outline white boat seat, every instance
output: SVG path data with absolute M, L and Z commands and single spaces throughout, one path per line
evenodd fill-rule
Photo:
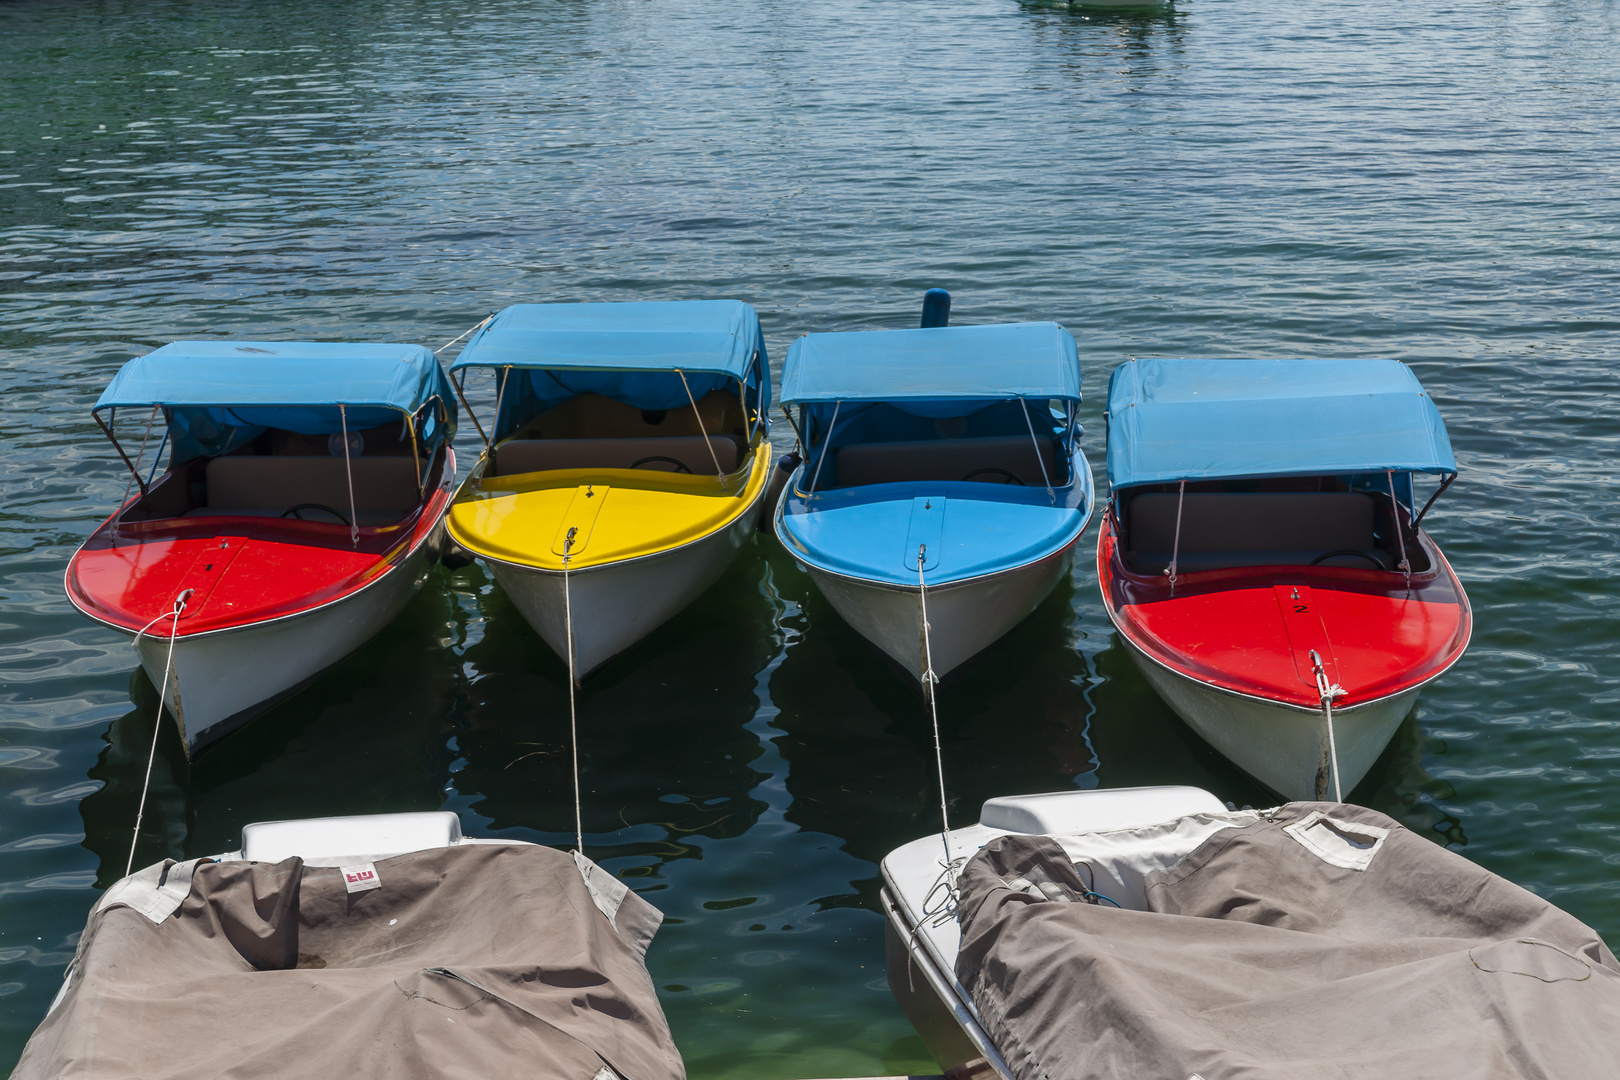
M 991 483 L 1009 483 L 1008 472 L 1030 487 L 1044 487 L 1042 467 L 1044 459 L 1045 474 L 1055 486 L 1067 483 L 1067 468 L 1059 468 L 1056 443 L 1051 438 L 1039 441 L 1040 457 L 1036 452 L 1037 443 L 1027 436 L 989 437 L 848 444 L 835 451 L 836 483 L 825 486 L 849 487 L 901 482 L 974 480 Z
M 214 458 L 206 464 L 207 506 L 188 512 L 187 517 L 223 512 L 256 516 L 280 516 L 285 510 L 303 503 L 316 503 L 332 507 L 348 518 L 350 509 L 349 471 L 343 458 L 326 456 L 240 455 Z M 415 460 L 409 456 L 357 457 L 350 460 L 353 479 L 353 503 L 363 525 L 388 523 L 407 515 L 420 501 Z M 311 510 L 305 520 L 332 520 Z
M 681 462 L 692 474 L 715 475 L 716 457 L 722 473 L 729 474 L 738 468 L 742 454 L 738 441 L 731 436 L 710 436 L 706 447 L 704 435 L 656 437 L 510 440 L 496 446 L 494 475 L 504 476 L 561 469 L 601 468 L 679 471 L 673 462 Z
M 1189 571 L 1260 565 L 1307 565 L 1331 551 L 1364 551 L 1387 570 L 1394 560 L 1377 546 L 1374 534 L 1375 498 L 1361 492 L 1186 493 L 1182 507 L 1178 569 Z M 1127 548 L 1131 565 L 1137 572 L 1155 574 L 1167 568 L 1175 542 L 1178 501 L 1177 493 L 1143 493 L 1127 503 Z M 1372 562 L 1347 555 L 1325 560 L 1333 565 L 1372 568 Z

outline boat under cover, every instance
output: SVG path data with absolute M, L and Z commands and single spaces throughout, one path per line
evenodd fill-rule
M 419 588 L 439 554 L 456 464 L 449 446 L 456 415 L 450 387 L 431 352 L 414 345 L 222 341 L 173 343 L 125 364 L 94 407 L 112 434 L 119 410 L 133 410 L 162 435 L 150 470 L 169 447 L 168 466 L 154 481 L 136 474 L 135 493 L 74 553 L 64 579 L 68 597 L 86 616 L 135 637 L 141 661 L 156 686 L 171 668 L 165 699 L 190 754 L 208 745 L 340 660 L 390 621 Z M 178 620 L 168 617 L 183 599 Z
M 941 836 L 924 836 L 883 860 L 890 985 L 947 1075 L 996 1075 L 1011 1080 L 1116 1080 L 1120 1077 L 1283 1078 L 1320 1076 L 1373 1080 L 1393 1076 L 1547 1076 L 1591 1080 L 1611 1075 L 1620 1046 L 1620 964 L 1596 932 L 1548 902 L 1367 808 L 1305 801 L 1266 810 L 1229 811 L 1213 796 L 1193 788 L 1144 788 L 1008 797 L 987 801 L 979 824 L 948 834 L 952 871 L 945 870 Z
M 684 1069 L 643 960 L 663 917 L 653 906 L 585 857 L 523 842 L 463 838 L 455 814 L 438 812 L 259 823 L 244 828 L 241 850 L 209 858 L 159 862 L 113 884 L 94 906 L 52 1009 L 28 1042 L 13 1076 L 19 1079 L 226 1076 L 248 1080 L 318 1076 L 426 1078 L 538 1077 L 559 1080 L 684 1080 Z
M 567 614 L 572 609 L 574 669 L 581 678 L 656 629 L 714 583 L 753 535 L 771 472 L 766 412 L 770 394 L 768 363 L 759 321 L 752 308 L 738 301 L 518 304 L 503 310 L 471 339 L 451 370 L 492 369 L 498 404 L 489 446 L 458 493 L 448 521 L 451 538 L 484 561 L 508 597 L 560 657 L 570 654 Z M 562 594 L 566 564 L 570 595 Z
M 1097 568 L 1104 604 L 1135 662 L 1167 703 L 1206 739 L 1272 790 L 1292 799 L 1323 796 L 1331 766 L 1321 709 L 1324 687 L 1331 691 L 1340 787 L 1346 794 L 1366 774 L 1414 703 L 1417 691 L 1461 658 L 1471 634 L 1471 611 L 1460 581 L 1413 511 L 1414 473 L 1454 478 L 1457 467 L 1439 413 L 1408 368 L 1394 361 L 1142 360 L 1116 368 L 1109 391 L 1109 466 L 1112 496 L 1098 539 Z
M 844 619 L 919 681 L 929 666 L 922 639 L 920 589 L 926 585 L 933 674 L 942 677 L 999 638 L 1030 613 L 1067 571 L 1093 505 L 1092 476 L 1078 443 L 1079 370 L 1074 339 L 1056 323 L 1030 323 L 804 335 L 792 345 L 784 367 L 783 404 L 799 406 L 799 433 L 806 452 L 776 510 L 777 535 Z

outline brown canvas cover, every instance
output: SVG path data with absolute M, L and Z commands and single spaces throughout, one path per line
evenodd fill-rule
M 990 1035 L 1019 1080 L 1231 1080 L 1373 1080 L 1531 1077 L 1576 1080 L 1620 1077 L 1620 965 L 1596 932 L 1546 901 L 1367 809 L 1342 804 L 1295 803 L 1267 813 L 1255 825 L 1219 831 L 1175 865 L 1146 875 L 1148 910 L 1122 910 L 1082 900 L 1089 879 L 1050 837 L 1009 834 L 985 846 L 963 869 L 959 910 L 964 934 L 957 969 Z
M 656 909 L 588 860 L 532 844 L 462 844 L 387 858 L 374 864 L 380 886 L 350 893 L 339 868 L 307 866 L 297 857 L 276 864 L 238 861 L 159 864 L 112 889 L 92 914 L 73 963 L 65 995 L 35 1032 L 13 1075 L 18 1080 L 73 1078 L 372 1078 L 557 1078 L 561 1080 L 684 1080 L 684 1070 L 642 957 L 662 918 Z

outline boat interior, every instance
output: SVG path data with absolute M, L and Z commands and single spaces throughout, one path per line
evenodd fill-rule
M 834 429 L 830 457 L 813 483 L 818 490 L 896 483 L 956 481 L 1036 487 L 1065 487 L 1072 481 L 1071 464 L 1058 437 L 1032 435 L 1019 402 L 1002 402 L 965 417 L 919 418 L 891 405 L 877 405 Z
M 171 467 L 147 492 L 119 517 L 120 522 L 144 522 L 172 518 L 259 517 L 348 525 L 350 513 L 350 476 L 353 483 L 353 506 L 361 528 L 389 527 L 414 513 L 424 500 L 424 493 L 435 490 L 446 458 L 442 446 L 421 464 L 408 437 L 401 439 L 401 425 L 391 424 L 351 433 L 349 459 L 343 455 L 341 436 L 309 435 L 272 428 L 227 455 L 194 458 Z
M 637 469 L 705 475 L 729 475 L 750 462 L 749 441 L 743 404 L 734 392 L 712 390 L 696 401 L 696 413 L 691 406 L 668 410 L 644 410 L 597 393 L 584 393 L 562 402 L 526 423 L 493 449 L 485 476 L 508 476 L 564 469 Z
M 1382 473 L 1374 477 L 1296 477 L 1261 480 L 1224 480 L 1187 483 L 1184 497 L 1173 483 L 1122 490 L 1117 496 L 1121 551 L 1128 571 L 1153 577 L 1168 570 L 1174 549 L 1179 573 L 1261 566 L 1327 566 L 1393 571 L 1399 568 L 1402 542 L 1413 573 L 1430 571 L 1432 558 L 1411 527 L 1404 504 L 1397 524 L 1388 490 L 1370 490 L 1371 481 L 1384 482 Z

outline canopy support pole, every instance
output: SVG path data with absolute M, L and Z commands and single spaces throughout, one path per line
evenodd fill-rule
M 350 520 L 351 542 L 354 547 L 358 548 L 359 529 L 355 503 L 349 442 L 346 420 L 346 406 L 339 404 L 347 481 L 351 514 Z
M 1027 399 L 1019 398 L 1020 402 L 1032 440 L 1032 444 L 1041 472 L 1050 503 L 1055 504 L 1055 492 L 1040 447 L 1027 406 Z
M 1174 597 L 1174 591 L 1177 581 L 1179 547 L 1186 480 L 1179 481 L 1176 525 L 1173 540 L 1172 556 L 1169 567 L 1164 571 L 1168 577 L 1171 596 Z
M 706 447 L 709 451 L 722 488 L 728 487 L 729 478 L 724 472 L 719 464 L 717 454 L 709 437 L 685 375 L 681 369 L 677 368 L 676 372 L 680 378 L 694 413 L 695 418 L 705 442 Z
M 1415 534 L 1426 514 L 1440 496 L 1456 478 L 1456 474 L 1451 474 L 1443 477 L 1438 488 L 1431 496 L 1417 516 L 1412 522 L 1412 527 Z
M 1388 480 L 1392 511 L 1392 521 L 1398 543 L 1399 559 L 1398 567 L 1405 574 L 1406 582 L 1410 587 L 1411 571 L 1410 563 L 1407 557 L 1404 542 L 1404 533 L 1399 517 L 1400 505 L 1397 498 L 1393 481 L 1393 470 L 1386 470 L 1386 476 Z
M 449 381 L 461 401 L 463 408 L 474 423 L 486 447 L 486 453 L 490 452 L 492 448 L 489 438 L 467 400 L 460 384 L 452 377 Z
M 423 479 L 423 472 L 415 425 L 415 419 L 413 415 L 407 415 L 404 421 L 410 436 L 412 447 L 419 501 L 424 497 Z
M 137 470 L 144 459 L 144 452 L 152 426 L 158 413 L 160 406 L 154 404 L 143 437 L 142 443 L 137 455 L 135 466 Z M 126 488 L 121 505 L 129 502 L 129 493 L 134 480 L 126 483 Z M 114 409 L 113 422 L 116 423 L 116 412 Z M 161 444 L 158 453 L 161 455 Z
M 110 441 L 139 486 L 143 497 L 149 493 L 148 485 L 140 476 L 137 468 L 130 460 L 111 430 L 98 414 L 93 412 L 92 416 Z
M 794 432 L 798 445 L 801 450 L 805 447 L 802 435 L 798 425 L 794 420 L 788 409 L 784 406 L 779 406 L 780 410 Z
M 835 430 L 838 413 L 841 407 L 841 400 L 835 402 L 835 408 L 829 423 L 827 435 L 823 440 L 822 451 L 818 459 L 816 468 L 812 477 L 810 488 L 806 493 L 807 497 L 814 494 L 818 485 L 820 472 L 829 448 L 831 436 Z

